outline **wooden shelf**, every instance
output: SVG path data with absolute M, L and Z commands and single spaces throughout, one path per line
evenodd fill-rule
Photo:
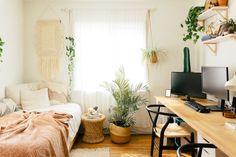
M 201 42 L 204 44 L 216 55 L 217 49 L 217 43 L 222 41 L 224 40 L 231 39 L 233 39 L 231 38 L 236 39 L 236 33 L 234 34 L 230 34 L 223 36 L 221 36 L 208 40 Z
M 203 41 L 203 44 L 215 44 L 223 40 L 225 40 L 229 38 L 236 38 L 236 33 L 234 34 L 229 34 L 224 36 L 220 36 L 209 40 Z
M 203 21 L 211 17 L 216 15 L 220 15 L 220 17 L 224 18 L 222 19 L 227 19 L 228 15 L 228 7 L 226 6 L 219 6 L 215 7 L 211 7 L 213 8 L 207 10 L 198 16 L 198 20 L 201 21 Z

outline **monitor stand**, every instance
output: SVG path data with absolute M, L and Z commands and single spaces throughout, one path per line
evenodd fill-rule
M 218 99 L 218 105 L 212 106 L 207 106 L 207 109 L 208 107 L 211 111 L 215 112 L 214 111 L 216 112 L 220 112 L 224 111 L 225 107 L 225 100 L 223 99 Z
M 186 95 L 184 99 L 183 97 L 181 100 L 186 101 L 196 102 L 195 101 L 194 99 L 191 99 L 191 97 Z

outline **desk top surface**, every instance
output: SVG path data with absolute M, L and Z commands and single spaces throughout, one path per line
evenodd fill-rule
M 166 97 L 156 97 L 156 102 L 160 102 L 164 105 L 170 110 L 176 114 L 181 118 L 189 125 L 199 133 L 207 140 L 211 143 L 215 145 L 226 154 L 231 157 L 235 157 L 236 155 L 236 130 L 225 127 L 225 122 L 235 122 L 236 124 L 236 119 L 232 119 L 226 118 L 222 116 L 222 112 L 200 113 L 185 105 L 184 106 L 184 101 L 178 98 Z M 205 99 L 199 99 L 196 101 L 204 105 L 215 105 L 215 103 L 211 101 L 209 101 Z

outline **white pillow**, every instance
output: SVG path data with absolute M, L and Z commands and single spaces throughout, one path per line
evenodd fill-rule
M 0 102 L 0 116 L 2 116 L 8 113 L 8 108 L 6 104 L 2 102 Z
M 10 113 L 15 111 L 17 106 L 17 105 L 12 99 L 8 98 L 4 98 L 3 100 L 2 98 L 2 102 L 5 104 L 7 104 L 5 105 L 9 108 L 10 112 Z
M 46 88 L 42 89 L 33 91 L 29 90 L 22 90 L 21 93 L 21 104 L 23 109 L 26 110 L 30 110 L 34 109 L 43 108 L 50 106 L 50 104 L 48 94 L 48 89 Z

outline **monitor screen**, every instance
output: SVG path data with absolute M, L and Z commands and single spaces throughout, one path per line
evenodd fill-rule
M 226 67 L 202 67 L 202 84 L 203 92 L 207 94 L 213 95 L 220 99 L 229 100 L 229 92 L 224 88 L 225 84 L 228 80 L 228 68 Z
M 199 98 L 206 98 L 206 96 L 202 91 L 201 73 L 182 72 L 172 72 L 171 75 L 171 94 L 179 95 L 183 96 L 187 96 Z

